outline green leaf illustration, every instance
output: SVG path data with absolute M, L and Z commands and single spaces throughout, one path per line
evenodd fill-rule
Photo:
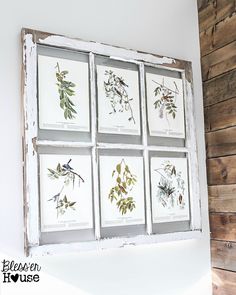
M 68 73 L 68 71 L 60 71 L 60 67 L 58 61 L 56 67 L 57 70 L 56 75 L 58 91 L 60 100 L 60 108 L 63 109 L 64 113 L 64 117 L 66 120 L 70 120 L 75 118 L 75 114 L 77 114 L 76 110 L 74 108 L 75 105 L 71 99 L 75 94 L 75 91 L 71 88 L 73 88 L 77 85 L 71 82 L 66 80 L 66 76 Z

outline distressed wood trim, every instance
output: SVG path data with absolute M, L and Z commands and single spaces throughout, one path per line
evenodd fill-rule
M 95 251 L 114 248 L 119 248 L 132 247 L 137 245 L 150 244 L 161 243 L 166 242 L 186 240 L 195 239 L 202 239 L 202 231 L 195 231 L 191 231 L 172 233 L 167 234 L 143 235 L 132 237 L 116 238 L 102 239 L 99 241 L 84 242 L 78 243 L 62 244 L 44 245 L 36 247 L 32 247 L 30 250 L 30 256 L 34 256 L 51 255 L 76 252 L 77 253 L 83 251 Z
M 28 253 L 28 248 L 30 247 L 39 245 L 39 221 L 38 180 L 38 158 L 36 147 L 36 141 L 38 132 L 37 111 L 37 91 L 36 87 L 37 83 L 37 49 L 31 34 L 22 34 L 23 48 L 23 95 L 24 117 L 24 135 L 23 137 L 24 145 L 24 209 L 25 239 L 25 252 Z
M 148 135 L 147 118 L 146 101 L 145 80 L 145 71 L 144 66 L 142 63 L 139 67 L 140 83 L 140 87 L 141 107 L 142 127 L 143 141 L 144 151 L 143 153 L 144 163 L 145 179 L 144 177 L 145 182 L 145 186 L 146 214 L 146 218 L 147 234 L 152 234 L 152 216 L 151 211 L 152 213 L 151 204 L 151 195 L 150 186 L 149 165 L 149 152 L 147 148 L 148 146 Z
M 192 230 L 200 229 L 202 228 L 201 219 L 201 203 L 199 187 L 200 187 L 199 178 L 199 174 L 197 146 L 196 137 L 195 118 L 193 92 L 193 85 L 192 83 L 193 79 L 191 69 L 191 63 L 188 66 L 188 72 L 189 78 L 187 81 L 185 73 L 182 73 L 182 78 L 185 85 L 184 89 L 185 105 L 186 127 L 186 147 L 188 150 L 187 158 L 188 160 L 189 182 L 190 186 L 190 202 L 191 222 L 191 226 Z
M 141 62 L 145 62 L 153 64 L 160 65 L 164 67 L 171 68 L 179 70 L 185 70 L 188 63 L 188 61 L 178 59 L 159 55 L 152 53 L 148 53 L 131 49 L 126 49 L 121 47 L 108 45 L 108 44 L 93 42 L 95 41 L 86 41 L 81 39 L 75 38 L 71 38 L 61 35 L 56 35 L 51 33 L 38 31 L 27 28 L 23 30 L 28 33 L 33 35 L 35 40 L 39 44 L 46 45 L 68 49 L 71 49 L 88 52 L 93 52 L 94 54 L 98 54 L 108 56 L 114 58 L 121 58 L 125 61 L 134 62 L 138 60 Z

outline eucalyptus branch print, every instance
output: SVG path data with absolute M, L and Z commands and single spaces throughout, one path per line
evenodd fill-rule
M 129 98 L 128 91 L 127 93 L 127 88 L 129 87 L 125 82 L 123 78 L 117 75 L 111 70 L 107 71 L 106 69 L 105 74 L 105 76 L 108 76 L 107 81 L 104 81 L 104 85 L 105 93 L 106 97 L 110 100 L 110 103 L 112 110 L 109 114 L 114 114 L 118 112 L 128 112 L 129 116 L 128 120 L 134 122 L 132 123 L 136 124 L 131 103 L 133 100 L 133 98 Z
M 74 190 L 76 178 L 78 180 L 78 184 L 79 186 L 81 182 L 84 182 L 84 179 L 76 172 L 74 170 L 70 165 L 70 164 L 72 160 L 70 159 L 67 163 L 63 164 L 58 163 L 57 167 L 55 169 L 49 168 L 48 169 L 48 177 L 53 180 L 56 180 L 63 179 L 63 184 L 59 192 L 55 195 L 51 197 L 48 201 L 52 201 L 56 203 L 57 217 L 64 214 L 68 208 L 75 210 L 74 204 L 75 206 L 76 202 L 77 201 L 70 201 L 67 196 L 63 193 L 64 191 L 65 186 L 72 184 Z
M 180 209 L 184 209 L 185 207 L 184 192 L 185 194 L 185 182 L 182 178 L 181 175 L 181 171 L 177 171 L 175 165 L 174 165 L 169 161 L 165 161 L 161 166 L 160 168 L 153 170 L 156 172 L 160 175 L 160 179 L 157 186 L 157 194 L 158 202 L 164 207 L 165 207 L 169 209 L 178 206 Z
M 64 113 L 64 117 L 66 120 L 70 119 L 70 120 L 75 118 L 75 114 L 77 114 L 76 110 L 74 109 L 75 105 L 73 101 L 72 102 L 72 98 L 75 94 L 75 90 L 73 89 L 76 85 L 72 82 L 66 80 L 66 77 L 69 72 L 65 70 L 61 72 L 59 64 L 57 61 L 56 68 L 56 75 L 58 91 L 60 100 L 60 106 L 62 110 L 63 108 Z
M 174 82 L 173 81 L 173 85 L 175 89 L 171 89 L 166 86 L 165 85 L 165 81 L 163 77 L 163 82 L 161 83 L 156 82 L 158 81 L 152 80 L 157 86 L 154 90 L 154 94 L 157 99 L 155 100 L 154 105 L 155 109 L 158 109 L 159 114 L 159 118 L 163 119 L 164 117 L 167 121 L 169 126 L 170 126 L 169 119 L 170 116 L 174 119 L 176 118 L 177 110 L 176 100 L 179 93 L 179 91 L 176 83 Z
M 132 212 L 135 208 L 136 207 L 134 198 L 130 195 L 131 192 L 137 181 L 137 177 L 133 174 L 132 174 L 128 165 L 126 164 L 124 159 L 122 159 L 120 163 L 117 164 L 115 170 L 113 170 L 112 174 L 112 178 L 116 178 L 116 183 L 114 187 L 112 187 L 108 196 L 108 197 L 111 202 L 115 201 L 117 207 L 123 216 L 124 215 L 129 211 Z

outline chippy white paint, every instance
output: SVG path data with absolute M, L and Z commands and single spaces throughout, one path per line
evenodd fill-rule
M 143 61 L 156 64 L 172 64 L 176 62 L 173 58 L 163 57 L 158 57 L 154 55 L 150 54 L 137 52 L 137 51 L 108 45 L 95 42 L 90 42 L 77 39 L 68 38 L 63 36 L 52 35 L 43 39 L 39 39 L 39 43 L 49 45 L 70 48 L 77 50 L 89 52 L 92 52 L 96 54 L 101 54 L 107 56 L 119 58 L 123 58 L 123 60 L 129 61 L 136 60 Z
M 192 230 L 197 230 L 202 228 L 201 221 L 201 212 L 200 197 L 200 193 L 199 186 L 200 188 L 199 177 L 199 170 L 197 149 L 196 136 L 196 129 L 194 111 L 194 107 L 193 88 L 192 84 L 186 80 L 184 72 L 182 76 L 185 85 L 184 89 L 185 95 L 185 107 L 187 136 L 186 139 L 186 146 L 189 151 L 188 156 L 188 160 L 190 191 L 190 199 L 191 221 L 191 226 Z
M 96 92 L 95 69 L 95 62 L 94 55 L 91 51 L 89 56 L 90 74 L 91 96 L 91 139 L 93 144 L 92 151 L 92 159 L 93 177 L 94 197 L 93 195 L 94 207 L 94 217 L 95 237 L 96 239 L 100 239 L 100 219 L 101 221 L 100 214 L 99 189 L 98 164 L 98 152 L 96 148 L 97 140 L 97 116 L 96 111 L 97 107 Z
M 135 236 L 131 238 L 113 238 L 98 240 L 87 242 L 76 243 L 66 244 L 62 244 L 44 245 L 30 248 L 30 256 L 53 255 L 57 254 L 78 252 L 87 251 L 94 251 L 115 248 L 120 248 L 136 246 L 140 245 L 160 243 L 166 242 L 186 240 L 193 239 L 198 239 L 202 237 L 201 231 L 189 231 L 185 232 L 180 232 L 168 234 L 152 235 L 146 236 L 148 235 L 141 235 Z
M 88 42 L 65 37 L 52 35 L 43 39 L 39 39 L 38 44 L 49 45 L 81 51 L 89 52 L 90 83 L 91 101 L 91 142 L 86 143 L 82 142 L 77 142 L 42 140 L 37 140 L 37 122 L 36 67 L 37 53 L 36 55 L 37 44 L 33 42 L 32 37 L 33 33 L 40 36 L 43 34 L 39 32 L 33 31 L 24 35 L 24 60 L 25 70 L 24 74 L 25 78 L 24 96 L 25 114 L 25 145 L 26 149 L 25 156 L 25 205 L 28 209 L 26 216 L 26 230 L 28 239 L 26 243 L 26 247 L 32 255 L 52 254 L 66 252 L 102 249 L 154 243 L 166 241 L 200 238 L 201 234 L 200 200 L 199 191 L 199 175 L 197 158 L 195 126 L 193 107 L 192 76 L 187 80 L 185 76 L 185 71 L 189 71 L 190 66 L 189 62 L 179 60 L 180 68 L 176 68 L 177 61 L 173 59 L 164 57 L 160 57 L 135 51 L 92 42 Z M 37 174 L 38 168 L 36 148 L 41 146 L 48 147 L 61 147 L 76 148 L 83 147 L 92 148 L 92 159 L 94 194 L 94 209 L 95 241 L 53 245 L 45 245 L 39 246 L 39 237 L 38 178 Z M 99 186 L 98 167 L 98 153 L 100 149 L 126 149 L 143 151 L 144 158 L 145 182 L 147 235 L 141 235 L 132 237 L 101 239 L 100 226 Z M 99 54 L 125 61 L 133 62 L 139 65 L 139 69 L 141 86 L 141 114 L 143 119 L 142 126 L 143 139 L 142 144 L 126 144 L 102 143 L 97 141 L 96 94 L 95 67 L 94 54 Z M 189 180 L 190 184 L 191 222 L 191 231 L 170 233 L 168 234 L 152 234 L 152 224 L 150 190 L 149 167 L 149 151 L 157 151 L 186 153 L 188 159 L 190 175 Z M 148 134 L 146 122 L 146 107 L 145 78 L 144 65 L 148 65 L 152 66 L 180 72 L 184 83 L 185 112 L 186 116 L 186 147 L 171 147 L 148 145 L 147 138 Z
M 25 200 L 24 207 L 24 212 L 26 221 L 25 238 L 29 247 L 39 245 L 39 220 L 38 197 L 38 162 L 36 148 L 36 142 L 38 129 L 37 116 L 37 93 L 36 89 L 37 85 L 36 75 L 37 53 L 37 47 L 32 39 L 32 35 L 28 34 L 24 36 L 23 45 L 24 85 L 24 93 L 23 97 L 24 111 L 24 144 L 25 142 L 24 151 L 24 184 L 25 192 L 24 196 Z
M 145 190 L 146 210 L 146 214 L 147 234 L 151 235 L 152 231 L 152 225 L 151 208 L 150 187 L 149 166 L 149 153 L 147 148 L 148 146 L 148 140 L 147 117 L 146 112 L 147 114 L 146 105 L 146 101 L 145 80 L 145 71 L 143 63 L 139 65 L 140 83 L 140 89 L 141 103 L 142 125 L 142 131 L 143 137 L 142 135 L 144 149 L 143 156 L 144 160 L 145 182 Z

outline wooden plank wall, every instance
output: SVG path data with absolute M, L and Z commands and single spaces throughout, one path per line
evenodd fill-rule
M 213 292 L 214 295 L 236 295 L 236 0 L 198 0 L 201 53 L 205 122 L 206 149 L 207 155 L 207 166 L 209 201 L 210 219 L 211 241 Z

